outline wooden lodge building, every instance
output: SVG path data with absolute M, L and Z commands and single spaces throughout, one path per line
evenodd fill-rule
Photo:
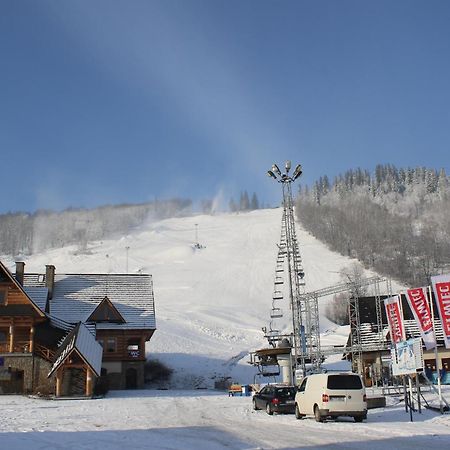
M 55 266 L 47 265 L 45 274 L 27 274 L 24 270 L 25 263 L 17 262 L 14 276 L 0 260 L 0 393 L 30 393 L 53 394 L 57 396 L 92 396 L 97 382 L 106 383 L 110 389 L 125 389 L 140 388 L 144 387 L 145 343 L 150 340 L 155 330 L 155 318 L 152 279 L 150 275 L 92 274 L 55 274 Z
M 360 324 L 359 334 L 360 338 L 361 361 L 352 361 L 353 365 L 362 369 L 365 386 L 379 385 L 391 379 L 390 367 L 391 363 L 391 340 L 383 300 L 389 296 L 381 296 L 381 309 L 382 323 L 380 332 L 378 329 L 376 307 L 376 297 L 362 297 L 358 299 Z M 437 369 L 434 350 L 426 350 L 423 345 L 424 366 L 428 376 L 431 380 L 436 381 L 438 374 L 444 369 L 444 376 L 443 383 L 450 384 L 450 374 L 448 369 L 450 365 L 450 349 L 445 348 L 442 328 L 437 309 L 433 299 L 435 329 L 438 349 L 438 365 Z M 419 329 L 405 296 L 401 295 L 406 338 L 416 338 L 420 337 Z M 351 348 L 351 336 L 353 331 L 352 329 L 347 344 L 347 349 Z M 351 353 L 347 353 L 346 358 L 351 359 Z

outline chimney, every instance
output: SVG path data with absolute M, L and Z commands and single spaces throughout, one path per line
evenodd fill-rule
M 23 262 L 16 262 L 16 273 L 15 278 L 16 276 L 16 281 L 22 286 L 23 286 L 24 280 L 24 269 L 25 263 Z
M 54 286 L 55 270 L 55 266 L 51 265 L 46 265 L 46 271 L 45 280 L 46 286 L 48 290 L 48 300 L 52 299 L 53 295 Z

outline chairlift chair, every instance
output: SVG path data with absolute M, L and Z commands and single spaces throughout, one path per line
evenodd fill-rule
M 281 308 L 275 307 L 273 308 L 272 308 L 270 316 L 272 318 L 279 318 L 283 317 L 283 313 Z
M 276 285 L 280 285 L 284 284 L 284 281 L 282 277 L 278 277 L 278 275 L 275 279 L 274 284 Z
M 258 367 L 260 374 L 265 377 L 269 377 L 276 376 L 280 375 L 280 367 L 278 364 L 274 365 L 269 365 L 260 364 Z
M 283 298 L 283 293 L 280 291 L 274 291 L 273 296 L 273 300 L 282 300 Z

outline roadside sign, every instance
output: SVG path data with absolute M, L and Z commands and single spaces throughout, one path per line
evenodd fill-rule
M 393 349 L 391 349 L 392 361 L 392 371 L 394 376 L 406 375 L 416 373 L 417 370 L 422 370 L 424 365 L 423 360 L 422 342 L 420 337 L 419 338 L 411 339 L 397 343 Z

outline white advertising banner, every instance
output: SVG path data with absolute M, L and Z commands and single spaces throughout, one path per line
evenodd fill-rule
M 445 347 L 450 349 L 450 274 L 435 276 L 431 278 L 432 284 L 437 306 L 443 330 Z
M 398 296 L 391 297 L 384 300 L 386 314 L 391 336 L 391 340 L 393 344 L 395 344 L 404 340 L 405 340 L 405 335 L 403 319 L 400 301 L 400 297 Z
M 408 303 L 417 323 L 424 343 L 427 350 L 433 349 L 436 345 L 435 335 L 433 325 L 431 312 L 427 297 L 427 288 L 418 288 L 405 291 Z

